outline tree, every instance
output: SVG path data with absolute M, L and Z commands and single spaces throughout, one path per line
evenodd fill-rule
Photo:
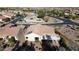
M 79 18 L 79 14 L 76 14 L 76 18 Z
M 74 15 L 76 14 L 72 15 L 72 19 L 76 19 L 76 15 Z
M 20 16 L 20 12 L 19 11 L 16 15 L 16 16 Z
M 79 29 L 79 26 L 77 26 L 76 29 Z
M 47 10 L 46 13 L 46 15 L 51 16 L 52 15 L 51 11 Z
M 58 11 L 59 17 L 64 17 L 64 11 L 63 10 L 60 10 Z
M 11 47 L 14 46 L 14 45 L 16 41 L 14 37 L 10 37 L 12 38 L 8 38 L 8 43 Z
M 10 42 L 15 42 L 15 38 L 13 37 L 12 37 L 8 39 Z
M 46 12 L 42 10 L 39 10 L 38 12 L 37 10 L 38 18 L 43 18 L 46 14 Z
M 45 22 L 48 22 L 49 18 L 49 16 L 45 16 L 44 19 Z
M 51 12 L 53 15 L 54 16 L 59 16 L 59 10 L 55 9 L 51 10 Z
M 75 19 L 76 18 L 76 14 L 72 13 L 69 13 L 69 19 Z

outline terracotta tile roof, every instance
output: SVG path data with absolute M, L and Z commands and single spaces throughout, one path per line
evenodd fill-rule
M 79 24 L 79 19 L 77 19 L 75 20 L 72 21 Z
M 16 15 L 14 13 L 8 12 L 4 12 L 6 13 L 2 14 L 10 17 Z
M 58 32 L 72 41 L 79 40 L 79 30 L 74 29 L 71 27 L 66 25 L 57 30 Z
M 24 13 L 28 16 L 38 16 L 38 15 L 32 12 L 26 12 Z
M 11 27 L 11 24 L 7 24 L 9 25 L 5 25 L 4 27 L 0 27 L 0 35 L 1 37 L 8 36 L 16 36 L 19 31 L 21 27 L 19 26 Z
M 6 17 L 2 15 L 0 15 L 0 19 L 5 19 Z
M 4 16 L 13 17 L 11 16 L 17 15 L 13 12 L 7 11 L 4 11 L 0 12 L 0 14 L 2 14 Z
M 41 35 L 47 34 L 51 34 L 55 33 L 54 30 L 55 29 L 49 26 L 37 24 L 38 25 L 32 25 L 25 30 L 25 34 L 27 34 L 31 32 Z

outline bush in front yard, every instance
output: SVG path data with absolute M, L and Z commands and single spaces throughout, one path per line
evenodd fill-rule
M 15 38 L 13 37 L 12 37 L 8 39 L 8 43 L 10 46 L 14 46 L 15 42 Z

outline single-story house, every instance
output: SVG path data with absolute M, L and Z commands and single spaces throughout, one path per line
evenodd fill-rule
M 72 20 L 71 21 L 76 23 L 79 24 L 79 17 L 78 19 Z
M 27 16 L 23 19 L 28 23 L 41 23 L 45 21 L 41 18 L 37 18 L 37 16 Z
M 39 16 L 35 13 L 31 12 L 26 12 L 24 13 L 28 16 Z
M 9 18 L 11 18 L 16 15 L 14 12 L 7 11 L 4 11 L 0 12 L 0 14 L 1 14 L 6 17 Z
M 7 41 L 7 39 L 13 37 L 15 38 L 15 40 L 23 41 L 24 40 L 23 31 L 22 32 L 23 26 L 19 25 L 7 24 L 9 25 L 1 26 L 0 29 L 0 39 L 3 39 Z M 7 37 L 8 37 L 9 38 L 7 38 Z
M 68 47 L 72 50 L 78 51 L 79 49 L 79 30 L 75 29 L 72 27 L 68 25 L 63 25 L 60 29 L 56 30 L 61 36 L 63 39 L 63 40 Z
M 25 40 L 31 41 L 40 40 L 38 41 L 45 40 L 49 40 L 56 41 L 56 42 L 60 40 L 60 36 L 57 34 L 55 32 L 54 28 L 53 28 L 49 26 L 38 24 L 36 25 L 32 25 L 26 29 L 25 30 L 24 34 L 25 32 Z
M 6 17 L 0 14 L 0 22 L 5 22 L 3 21 L 7 18 Z
M 41 18 L 39 18 L 38 19 L 37 14 L 29 12 L 25 14 L 28 15 L 23 19 L 28 23 L 38 23 L 43 22 L 45 21 Z
M 15 13 L 7 12 L 3 14 L 5 17 L 12 18 L 14 15 L 15 17 Z

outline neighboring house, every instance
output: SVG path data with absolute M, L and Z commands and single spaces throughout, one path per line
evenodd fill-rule
M 4 11 L 0 12 L 0 14 L 1 14 L 6 17 L 9 18 L 11 18 L 16 15 L 14 12 L 8 11 Z
M 0 16 L 0 22 L 5 22 L 3 21 L 7 18 L 5 16 L 1 15 Z
M 35 16 L 27 16 L 23 19 L 27 22 L 25 23 L 40 23 L 44 22 L 44 20 L 40 18 L 38 18 Z
M 68 47 L 72 50 L 79 50 L 79 30 L 75 29 L 72 27 L 68 25 L 65 25 L 60 28 L 61 29 L 56 30 L 61 36 Z
M 37 15 L 34 13 L 28 13 L 26 14 L 27 16 L 23 19 L 28 23 L 38 23 L 43 22 L 45 21 L 41 18 L 37 18 Z
M 79 18 L 78 18 L 74 20 L 70 20 L 73 22 L 77 24 L 78 24 L 78 25 L 73 25 L 73 28 L 79 29 L 79 23 Z
M 19 25 L 8 24 L 8 25 L 1 26 L 0 29 L 0 39 L 3 39 L 7 41 L 8 39 L 9 38 L 14 37 L 16 41 L 17 40 L 23 41 L 24 39 L 23 32 L 22 34 L 23 30 L 22 32 L 23 26 Z M 7 39 L 7 37 L 8 37 L 8 38 Z
M 76 23 L 79 24 L 79 17 L 78 19 L 72 20 L 70 20 Z
M 44 25 L 36 24 L 38 25 L 32 25 L 26 29 L 25 30 L 24 34 L 25 32 L 25 39 L 29 41 L 33 41 L 37 40 L 41 41 L 42 40 L 50 40 L 54 41 L 58 44 L 59 39 L 60 41 L 60 36 L 55 33 L 54 28 Z
M 26 12 L 24 13 L 28 16 L 39 16 L 35 13 L 31 12 Z
M 38 18 L 37 15 L 33 14 L 29 13 L 31 14 L 27 13 L 26 14 L 27 16 L 23 19 L 22 20 L 17 22 L 17 24 L 36 24 L 40 23 L 40 24 L 45 22 L 42 18 Z
M 50 23 L 62 23 L 64 22 L 59 19 L 52 17 L 48 16 L 44 16 L 44 21 Z
M 15 17 L 15 14 L 10 12 L 6 12 L 3 14 L 5 17 L 12 18 L 14 15 Z

